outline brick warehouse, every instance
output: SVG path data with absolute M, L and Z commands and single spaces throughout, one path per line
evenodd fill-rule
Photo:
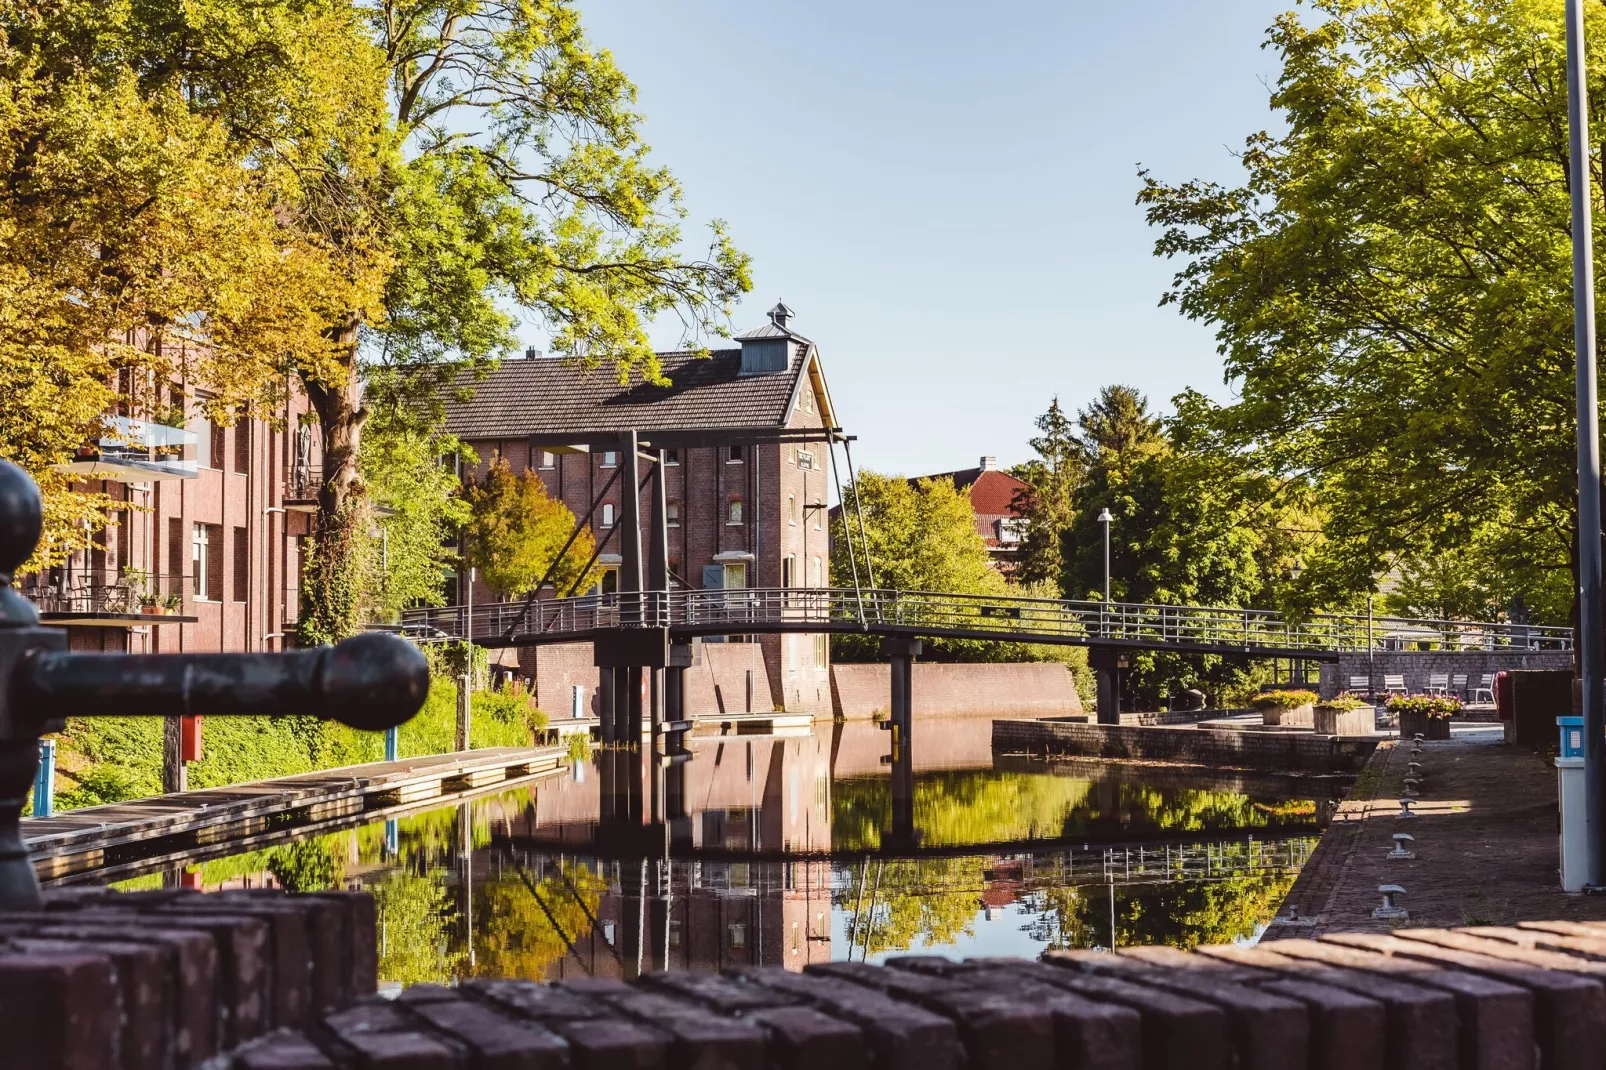
M 460 384 L 473 389 L 470 401 L 447 395 L 447 428 L 473 450 L 479 461 L 465 477 L 482 478 L 492 461 L 503 457 L 516 473 L 534 469 L 552 495 L 582 518 L 620 464 L 619 453 L 597 441 L 618 432 L 731 432 L 728 444 L 665 451 L 670 585 L 684 590 L 830 586 L 828 507 L 829 447 L 826 429 L 838 426 L 815 343 L 789 328 L 791 311 L 779 303 L 764 326 L 737 337 L 738 346 L 699 357 L 683 351 L 658 354 L 668 385 L 656 386 L 637 380 L 621 386 L 609 370 L 588 371 L 558 360 L 535 357 L 506 362 L 482 380 Z M 822 634 L 748 637 L 761 649 L 772 701 L 788 710 L 831 713 L 828 638 Z M 616 483 L 593 515 L 591 526 L 601 549 L 605 591 L 617 585 L 622 488 Z M 535 678 L 538 701 L 550 707 L 541 656 L 529 650 L 522 653 L 520 671 Z M 473 593 L 476 604 L 497 599 L 496 593 L 477 581 Z M 777 429 L 804 433 L 782 442 L 773 441 Z M 642 490 L 640 515 L 651 514 L 646 489 Z M 742 442 L 743 429 L 755 437 Z
M 135 653 L 280 650 L 288 648 L 298 612 L 302 546 L 314 518 L 322 462 L 317 425 L 307 421 L 308 402 L 291 384 L 288 401 L 267 419 L 240 419 L 230 426 L 211 420 L 203 409 L 205 394 L 179 381 L 166 388 L 167 406 L 159 413 L 136 412 L 126 371 L 117 384 L 124 399 L 103 433 L 60 468 L 78 479 L 74 487 L 128 503 L 94 539 L 94 548 L 76 553 L 60 566 L 19 580 L 21 592 L 38 606 L 43 622 L 66 627 L 72 648 Z

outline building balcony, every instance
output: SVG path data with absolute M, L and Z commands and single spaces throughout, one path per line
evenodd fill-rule
M 38 608 L 42 623 L 78 626 L 117 627 L 193 623 L 199 618 L 182 613 L 189 580 L 186 576 L 148 575 L 135 573 L 110 583 L 102 582 L 95 576 L 80 578 L 61 576 L 50 582 L 22 588 L 21 593 Z
M 318 496 L 323 484 L 323 473 L 320 465 L 296 464 L 286 469 L 283 487 L 283 506 L 287 511 L 314 513 L 318 510 Z
M 111 417 L 106 422 L 108 434 L 78 450 L 73 460 L 54 466 L 57 470 L 92 479 L 126 482 L 146 482 L 156 480 L 197 478 L 197 461 L 185 459 L 186 450 L 196 445 L 198 438 L 196 434 L 185 429 L 128 417 Z

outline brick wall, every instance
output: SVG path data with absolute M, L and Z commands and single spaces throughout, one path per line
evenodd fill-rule
M 1516 669 L 1572 669 L 1574 656 L 1569 651 L 1531 651 L 1512 649 L 1491 651 L 1378 651 L 1369 656 L 1363 653 L 1341 654 L 1337 663 L 1323 663 L 1320 668 L 1320 695 L 1328 698 L 1348 688 L 1351 676 L 1372 676 L 1374 688 L 1381 689 L 1385 674 L 1404 674 L 1407 688 L 1413 691 L 1426 689 L 1430 674 L 1466 674 L 1469 687 L 1476 687 L 1483 674 Z
M 1005 714 L 1074 715 L 1084 712 L 1069 669 L 1060 663 L 1005 663 L 971 664 L 916 663 L 913 672 L 913 712 L 918 716 L 957 714 Z M 835 664 L 832 668 L 832 708 L 835 716 L 861 720 L 887 710 L 890 702 L 890 667 L 882 663 Z
M 763 647 L 755 643 L 703 644 L 700 663 L 686 670 L 686 711 L 693 716 L 746 713 L 747 673 L 752 670 L 754 683 L 753 712 L 771 712 L 777 707 Z M 585 688 L 585 710 L 589 716 L 600 716 L 597 701 L 599 671 L 594 665 L 593 647 L 589 642 L 522 648 L 517 653 L 519 675 L 532 681 L 537 706 L 555 720 L 570 717 L 573 685 Z
M 1185 728 L 1113 726 L 1026 720 L 1000 719 L 993 723 L 993 747 L 996 752 L 1022 752 L 1149 761 L 1179 762 L 1216 767 L 1337 772 L 1358 771 L 1377 743 L 1288 732 L 1270 732 Z

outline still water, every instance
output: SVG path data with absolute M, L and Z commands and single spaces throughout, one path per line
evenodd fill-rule
M 1172 769 L 995 757 L 987 718 L 957 718 L 918 724 L 913 759 L 894 772 L 887 735 L 870 724 L 824 725 L 791 737 L 698 737 L 689 763 L 654 770 L 627 754 L 598 752 L 568 772 L 462 802 L 327 832 L 298 832 L 245 853 L 225 847 L 85 876 L 124 886 L 367 888 L 379 908 L 381 978 L 395 984 L 483 977 L 631 976 L 643 970 L 866 959 L 917 950 L 963 955 L 1034 955 L 1046 948 L 1255 940 L 1274 914 L 1332 809 L 1339 782 L 1330 778 L 1182 774 Z

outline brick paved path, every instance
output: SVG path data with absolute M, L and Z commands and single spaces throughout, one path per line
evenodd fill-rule
M 1424 745 L 1418 818 L 1407 820 L 1397 817 L 1411 747 L 1393 740 L 1380 746 L 1339 811 L 1264 939 L 1275 940 L 1338 932 L 1385 932 L 1398 925 L 1369 916 L 1381 900 L 1377 886 L 1390 882 L 1408 889 L 1403 901 L 1412 927 L 1506 924 L 1529 919 L 1606 920 L 1606 896 L 1567 895 L 1558 884 L 1556 771 L 1548 758 L 1501 742 L 1498 732 L 1475 732 Z M 1415 860 L 1386 860 L 1395 831 L 1414 835 Z M 1290 908 L 1308 924 L 1287 924 Z

